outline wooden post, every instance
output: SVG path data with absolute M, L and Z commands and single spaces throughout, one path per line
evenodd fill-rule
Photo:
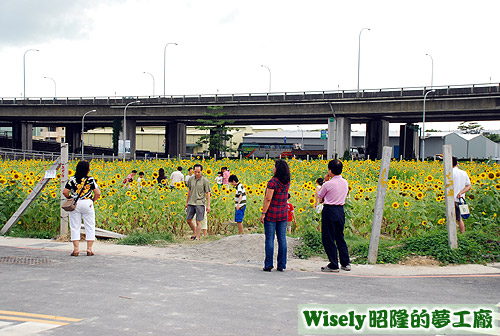
M 24 213 L 28 208 L 36 199 L 46 185 L 47 185 L 51 178 L 56 175 L 56 172 L 60 164 L 60 158 L 57 158 L 56 160 L 49 169 L 53 173 L 49 178 L 46 171 L 46 174 L 38 183 L 33 189 L 32 191 L 19 207 L 16 211 L 2 228 L 0 231 L 0 235 L 4 235 L 14 224 L 18 222 L 18 220 Z
M 69 178 L 69 174 L 68 153 L 68 143 L 61 143 L 61 169 L 60 198 L 61 203 L 67 198 L 63 195 L 63 191 L 67 182 Z M 60 235 L 65 236 L 68 232 L 69 216 L 68 212 L 64 210 L 60 206 Z
M 390 165 L 390 161 L 392 152 L 392 148 L 384 145 L 383 149 L 382 156 L 376 200 L 374 212 L 368 256 L 368 263 L 375 264 L 377 260 L 379 242 L 381 230 L 381 226 L 383 215 L 385 199 L 388 183 L 388 176 Z
M 444 175 L 445 197 L 446 210 L 447 226 L 449 246 L 453 249 L 458 247 L 457 236 L 456 219 L 454 199 L 454 190 L 452 168 L 452 150 L 451 145 L 443 145 L 443 169 Z

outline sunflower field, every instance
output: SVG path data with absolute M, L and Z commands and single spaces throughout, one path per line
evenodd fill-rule
M 258 159 L 252 160 L 218 160 L 194 158 L 189 160 L 108 161 L 92 160 L 90 173 L 97 181 L 103 196 L 95 203 L 97 227 L 125 234 L 136 232 L 169 232 L 178 237 L 189 235 L 190 231 L 185 219 L 185 209 L 187 189 L 182 182 L 173 189 L 156 182 L 159 168 L 164 168 L 167 177 L 181 165 L 184 173 L 197 162 L 203 165 L 203 172 L 212 185 L 211 211 L 208 217 L 208 234 L 230 234 L 236 232 L 230 222 L 234 222 L 234 188 L 230 185 L 219 188 L 215 182 L 215 177 L 222 166 L 226 166 L 244 184 L 247 194 L 247 208 L 243 224 L 249 232 L 259 232 L 263 230 L 259 221 L 267 182 L 272 176 L 273 160 Z M 411 237 L 446 228 L 442 162 L 391 161 L 388 188 L 385 203 L 382 231 L 384 235 L 396 238 Z M 344 161 L 343 177 L 348 180 L 350 192 L 346 205 L 346 234 L 369 237 L 377 190 L 380 161 L 362 161 Z M 471 212 L 471 217 L 465 221 L 467 229 L 486 229 L 499 226 L 500 196 L 500 165 L 477 162 L 460 162 L 460 168 L 466 170 L 471 178 L 472 190 L 467 193 L 467 199 Z M 52 162 L 37 160 L 0 160 L 0 226 L 8 220 L 42 177 Z M 315 179 L 326 175 L 328 160 L 303 161 L 292 159 L 288 161 L 291 173 L 290 202 L 294 205 L 297 222 L 294 234 L 299 235 L 317 226 L 319 217 L 314 208 Z M 46 232 L 53 236 L 57 235 L 59 228 L 60 179 L 53 179 L 21 218 L 11 231 Z M 140 186 L 136 181 L 124 187 L 123 180 L 133 169 L 146 174 Z M 70 164 L 70 177 L 74 172 L 77 162 L 73 160 Z

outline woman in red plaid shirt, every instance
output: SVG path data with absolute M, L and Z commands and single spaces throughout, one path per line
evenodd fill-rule
M 286 232 L 287 226 L 287 206 L 288 192 L 290 184 L 290 171 L 287 163 L 282 160 L 277 160 L 273 168 L 273 178 L 268 182 L 266 191 L 260 220 L 264 224 L 265 234 L 265 253 L 266 255 L 263 270 L 269 272 L 273 269 L 274 241 L 275 233 L 278 241 L 277 271 L 282 271 L 286 270 L 287 252 Z

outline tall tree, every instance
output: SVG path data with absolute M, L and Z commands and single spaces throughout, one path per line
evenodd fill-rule
M 469 134 L 480 134 L 481 132 L 484 128 L 476 122 L 462 122 L 458 127 L 458 129 L 462 131 L 462 133 Z
M 205 114 L 205 118 L 196 120 L 202 125 L 195 127 L 200 130 L 209 130 L 209 134 L 201 136 L 197 142 L 198 145 L 208 144 L 209 154 L 212 157 L 216 155 L 219 159 L 223 153 L 230 153 L 235 152 L 230 145 L 233 135 L 228 133 L 228 129 L 227 125 L 233 124 L 235 122 L 224 118 L 228 113 L 224 111 L 222 106 L 208 106 Z

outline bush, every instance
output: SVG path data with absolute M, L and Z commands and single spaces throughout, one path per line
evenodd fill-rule
M 160 243 L 165 242 L 173 242 L 173 235 L 169 232 L 160 232 L 162 233 L 155 232 L 151 233 L 141 232 L 134 232 L 124 238 L 121 239 L 116 243 L 124 245 L 151 245 Z
M 317 255 L 321 255 L 324 251 L 321 237 L 321 233 L 314 228 L 308 227 L 300 239 L 300 245 L 295 249 L 295 253 L 299 258 L 303 259 L 307 259 L 310 257 Z
M 458 249 L 450 249 L 448 242 L 447 231 L 438 231 L 415 237 L 398 240 L 387 240 L 382 238 L 379 243 L 377 263 L 397 263 L 403 260 L 407 257 L 415 255 L 432 257 L 443 264 L 447 264 L 482 263 L 500 261 L 500 238 L 495 232 L 491 233 L 487 233 L 476 231 L 471 231 L 458 235 Z M 302 238 L 302 243 L 296 250 L 296 254 L 301 258 L 305 259 L 314 255 L 318 255 L 322 254 L 323 248 L 321 241 L 321 233 L 314 230 L 306 232 Z M 369 248 L 369 241 L 365 239 L 364 240 L 357 237 L 346 238 L 350 252 L 351 262 L 359 264 L 366 264 Z

